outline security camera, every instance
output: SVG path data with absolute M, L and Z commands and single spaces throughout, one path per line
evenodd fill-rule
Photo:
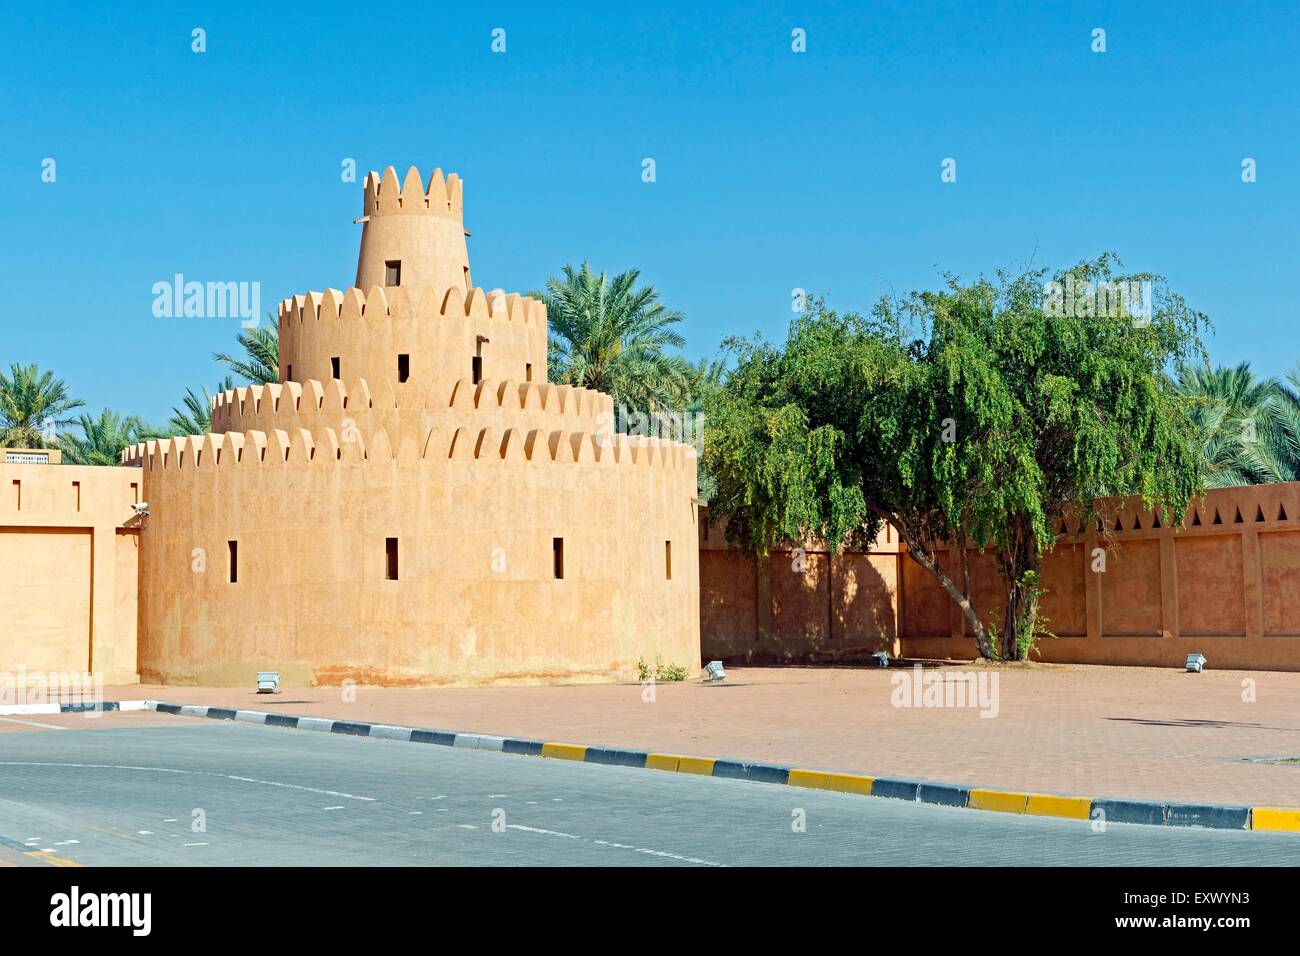
M 133 510 L 139 515 L 144 516 L 149 516 L 149 507 L 148 502 L 140 502 L 132 505 Z

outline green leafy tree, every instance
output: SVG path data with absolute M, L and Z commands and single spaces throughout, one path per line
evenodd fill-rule
M 204 386 L 198 394 L 192 388 L 187 390 L 180 406 L 173 408 L 173 413 L 167 424 L 171 434 L 183 436 L 192 435 L 203 435 L 211 430 L 212 396 Z M 217 385 L 216 394 L 236 388 L 232 376 L 228 376 Z
M 692 426 L 692 432 L 681 437 L 685 441 L 698 441 L 701 436 L 699 431 L 707 427 L 707 408 L 716 401 L 725 383 L 728 370 L 725 358 L 700 359 L 691 366 L 688 386 L 690 397 L 686 410 Z M 702 456 L 697 461 L 698 497 L 703 504 L 711 505 L 717 494 L 716 484 Z
M 270 324 L 242 330 L 237 334 L 237 341 L 242 350 L 242 354 L 232 355 L 224 352 L 214 353 L 214 359 L 250 384 L 268 384 L 279 382 L 279 358 L 278 325 L 275 315 L 269 315 Z
M 939 290 L 917 292 L 902 301 L 882 301 L 870 317 L 835 314 L 818 301 L 793 323 L 784 349 L 758 341 L 730 343 L 740 361 L 712 408 L 704 456 L 717 484 L 716 512 L 730 519 L 728 535 L 759 552 L 785 541 L 814 538 L 865 545 L 888 522 L 918 561 L 958 604 L 984 658 L 1024 659 L 1041 624 L 1038 609 L 1042 555 L 1056 543 L 1052 519 L 1070 504 L 1089 522 L 1095 519 L 1094 498 L 1136 493 L 1176 524 L 1201 486 L 1197 438 L 1166 371 L 1203 353 L 1198 332 L 1207 322 L 1157 277 L 1114 275 L 1115 258 L 1107 255 L 1054 276 L 1079 282 L 1150 281 L 1154 286 L 1152 313 L 1147 320 L 1049 314 L 1041 269 L 964 284 L 951 276 Z M 1000 634 L 990 630 L 971 601 L 968 547 L 991 550 L 1005 581 L 1006 603 Z M 947 568 L 937 554 L 938 546 L 951 545 L 955 558 Z
M 85 413 L 76 421 L 82 434 L 62 433 L 58 438 L 65 463 L 84 465 L 119 465 L 121 452 L 132 444 L 161 436 L 161 432 L 147 425 L 144 420 L 136 416 L 122 416 L 111 409 L 103 409 L 97 418 Z
M 71 412 L 84 406 L 83 400 L 71 398 L 64 381 L 55 378 L 52 371 L 41 372 L 36 364 L 24 365 L 11 364 L 9 374 L 0 371 L 0 444 L 12 447 L 49 448 L 57 446 L 56 429 L 74 423 Z
M 546 304 L 550 331 L 548 343 L 549 378 L 553 383 L 579 385 L 609 393 L 618 406 L 649 413 L 682 407 L 689 397 L 692 368 L 675 350 L 683 347 L 684 339 L 673 327 L 683 319 L 680 312 L 666 308 L 659 300 L 659 294 L 652 285 L 637 286 L 640 272 L 632 268 L 610 279 L 603 272 L 594 274 L 586 261 L 579 269 L 566 264 L 562 276 L 549 279 L 545 290 L 531 293 Z
M 1176 374 L 1175 391 L 1186 403 L 1188 413 L 1198 429 L 1206 486 L 1217 487 L 1297 480 L 1300 476 L 1300 395 L 1274 378 L 1257 379 L 1246 362 L 1233 368 L 1196 365 L 1181 367 Z M 1290 383 L 1297 386 L 1296 372 L 1291 373 Z

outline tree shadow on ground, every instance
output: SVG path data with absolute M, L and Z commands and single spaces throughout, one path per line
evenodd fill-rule
M 1133 723 L 1149 726 L 1180 727 L 1189 728 L 1244 728 L 1289 731 L 1296 731 L 1300 728 L 1290 727 L 1271 727 L 1255 723 L 1217 720 L 1195 719 L 1165 719 L 1122 717 L 1107 717 L 1106 720 Z

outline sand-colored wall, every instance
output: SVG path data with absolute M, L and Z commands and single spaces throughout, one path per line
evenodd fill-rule
M 67 673 L 99 672 L 109 684 L 137 681 L 136 656 L 136 572 L 138 520 L 131 505 L 141 500 L 142 473 L 136 468 L 11 464 L 0 463 L 0 672 L 33 671 Z
M 1179 666 L 1190 652 L 1203 653 L 1214 667 L 1300 670 L 1300 482 L 1214 490 L 1196 504 L 1184 528 L 1176 532 L 1130 498 L 1100 501 L 1104 531 L 1082 528 L 1067 518 L 1055 549 L 1044 558 L 1042 609 L 1056 637 L 1041 639 L 1037 659 L 1059 662 Z M 858 655 L 861 650 L 885 649 L 911 658 L 971 658 L 978 654 L 962 615 L 933 577 L 896 546 L 878 540 L 870 555 L 840 554 L 828 568 L 826 555 L 818 552 L 803 574 L 791 572 L 788 552 L 771 556 L 765 574 L 756 574 L 753 561 L 726 549 L 716 529 L 701 545 L 702 652 L 705 658 L 791 660 Z M 1004 603 L 1003 585 L 991 555 L 971 551 L 973 602 L 982 619 L 1001 625 Z M 875 573 L 867 575 L 869 601 L 857 600 L 858 614 L 845 615 L 847 578 L 840 564 L 851 559 L 868 562 Z M 941 552 L 940 564 L 952 574 L 952 556 Z

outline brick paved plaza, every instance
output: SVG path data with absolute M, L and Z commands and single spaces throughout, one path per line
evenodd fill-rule
M 809 767 L 926 778 L 940 781 L 1067 794 L 1226 803 L 1300 805 L 1300 763 L 1256 763 L 1248 758 L 1300 756 L 1300 673 L 1211 671 L 1196 675 L 1173 669 L 1056 665 L 1000 668 L 938 668 L 933 673 L 986 672 L 998 674 L 998 714 L 984 719 L 975 708 L 904 708 L 891 705 L 896 670 L 787 667 L 730 669 L 723 684 L 657 684 L 652 704 L 644 702 L 640 684 L 466 688 L 355 688 L 355 702 L 345 702 L 341 688 L 290 690 L 278 696 L 258 695 L 248 689 L 126 685 L 106 689 L 106 699 L 156 699 L 181 703 L 208 704 L 722 757 L 745 758 Z M 1254 702 L 1243 701 L 1244 683 L 1254 681 Z M 81 723 L 82 718 L 66 715 L 51 720 Z

